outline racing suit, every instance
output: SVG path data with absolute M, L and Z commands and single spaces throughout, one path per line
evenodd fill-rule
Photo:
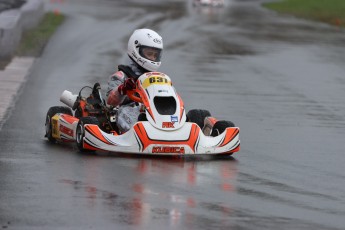
M 128 131 L 137 121 L 138 117 L 140 113 L 140 106 L 130 100 L 127 96 L 120 93 L 119 88 L 129 77 L 128 75 L 130 75 L 136 79 L 141 75 L 147 71 L 140 67 L 135 63 L 128 57 L 128 65 L 120 65 L 118 71 L 117 71 L 109 77 L 106 96 L 107 98 L 107 104 L 111 106 L 118 107 L 117 117 L 116 119 L 117 125 L 121 133 Z

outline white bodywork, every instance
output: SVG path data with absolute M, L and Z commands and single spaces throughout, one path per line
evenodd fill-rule
M 230 154 L 240 147 L 239 132 L 239 128 L 236 127 L 228 128 L 221 135 L 214 137 L 205 136 L 199 127 L 194 123 L 186 122 L 184 126 L 180 129 L 170 132 L 156 129 L 148 122 L 139 122 L 129 131 L 122 135 L 115 136 L 101 131 L 97 125 L 85 125 L 84 147 L 89 148 L 90 146 L 97 150 L 103 150 L 115 152 L 138 153 L 158 155 L 162 155 L 215 154 Z
M 140 90 L 140 96 L 143 100 L 143 103 L 146 108 L 146 116 L 148 120 L 155 128 L 165 130 L 176 130 L 182 127 L 186 120 L 186 116 L 183 103 L 172 84 L 170 77 L 162 73 L 156 72 L 150 72 L 152 73 L 147 73 L 140 76 L 137 82 L 137 86 Z

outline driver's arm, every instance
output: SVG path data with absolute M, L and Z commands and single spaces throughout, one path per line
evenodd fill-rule
M 106 94 L 107 98 L 107 104 L 113 106 L 117 106 L 121 104 L 124 100 L 125 99 L 125 95 L 121 95 L 119 92 L 118 87 L 123 84 L 126 78 L 125 74 L 121 71 L 118 71 L 111 75 L 108 81 L 108 89 Z

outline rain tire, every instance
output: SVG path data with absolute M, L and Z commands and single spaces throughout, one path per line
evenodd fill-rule
M 92 124 L 99 125 L 99 122 L 97 118 L 95 117 L 88 116 L 86 117 L 81 117 L 79 120 L 76 131 L 76 143 L 78 148 L 80 152 L 94 152 L 94 150 L 83 149 L 85 148 L 83 146 L 85 133 L 84 125 L 88 124 Z
M 221 134 L 225 131 L 226 128 L 231 127 L 235 127 L 235 124 L 233 122 L 224 120 L 219 120 L 221 121 L 217 121 L 214 125 L 212 129 L 211 136 L 213 137 L 217 136 Z
M 56 115 L 57 113 L 61 113 L 69 115 L 73 116 L 72 115 L 72 111 L 69 107 L 63 106 L 56 106 L 49 108 L 49 109 L 46 115 L 45 127 L 46 131 L 45 137 L 52 143 L 56 143 L 56 139 L 52 136 L 52 125 L 51 121 L 52 117 Z
M 210 117 L 211 115 L 211 113 L 207 110 L 197 109 L 193 109 L 189 111 L 186 116 L 187 116 L 187 121 L 189 122 L 193 122 L 197 124 L 201 129 L 204 127 L 204 121 L 206 117 Z

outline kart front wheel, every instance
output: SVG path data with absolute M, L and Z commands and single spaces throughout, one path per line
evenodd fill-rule
M 77 146 L 81 153 L 82 152 L 93 152 L 93 150 L 89 150 L 84 148 L 83 146 L 85 133 L 85 128 L 83 127 L 87 124 L 92 124 L 99 125 L 99 122 L 97 118 L 93 117 L 81 117 L 78 123 L 76 131 L 76 140 Z
M 211 115 L 211 113 L 207 110 L 197 109 L 193 109 L 189 111 L 186 116 L 187 116 L 187 121 L 189 122 L 193 122 L 197 124 L 201 129 L 204 127 L 204 121 L 206 117 L 210 117 Z
M 219 135 L 224 132 L 226 128 L 231 127 L 235 127 L 235 124 L 233 122 L 224 120 L 219 120 L 221 121 L 217 121 L 214 125 L 212 129 L 211 136 L 213 136 L 214 137 Z
M 45 137 L 47 137 L 50 142 L 55 143 L 56 141 L 52 134 L 53 133 L 52 126 L 52 117 L 59 113 L 67 114 L 72 116 L 72 111 L 69 107 L 63 106 L 54 106 L 49 109 L 46 115 L 45 128 Z

